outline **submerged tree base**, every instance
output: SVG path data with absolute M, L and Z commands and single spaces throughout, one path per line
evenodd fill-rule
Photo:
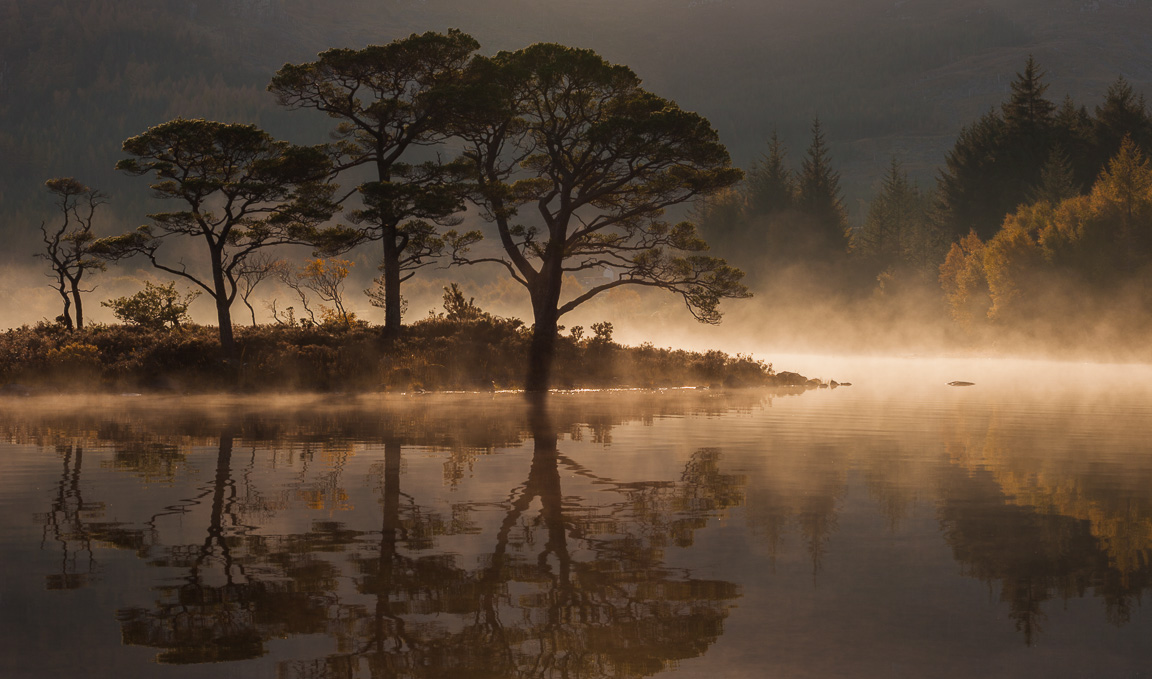
M 190 325 L 166 331 L 120 325 L 96 325 L 72 332 L 57 324 L 46 323 L 9 330 L 0 335 L 0 382 L 10 394 L 43 390 L 200 392 L 237 389 L 247 391 L 381 391 L 522 389 L 531 334 L 519 320 L 490 317 L 456 319 L 430 317 L 403 328 L 400 338 L 388 341 L 382 328 L 362 324 L 313 326 L 271 325 L 235 328 L 239 365 L 226 359 L 215 327 Z M 613 388 L 805 386 L 808 380 L 794 373 L 776 373 L 771 365 L 744 355 L 730 356 L 720 351 L 696 352 L 659 348 L 649 344 L 628 348 L 601 337 L 586 339 L 558 337 L 551 385 L 558 389 Z

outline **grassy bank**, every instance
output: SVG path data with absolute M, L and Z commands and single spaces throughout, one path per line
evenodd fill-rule
M 312 326 L 286 325 L 236 326 L 236 336 L 240 354 L 239 365 L 228 363 L 221 351 L 215 327 L 192 325 L 158 331 L 130 325 L 96 325 L 72 332 L 50 322 L 8 330 L 0 336 L 0 380 L 10 394 L 28 390 L 200 392 L 236 388 L 248 391 L 375 391 L 512 389 L 521 388 L 530 334 L 519 320 L 485 316 L 466 319 L 430 317 L 406 326 L 400 339 L 388 343 L 379 328 L 364 324 Z M 801 377 L 788 373 L 776 374 L 770 365 L 743 355 L 732 356 L 716 351 L 702 353 L 660 348 L 647 344 L 637 347 L 620 346 L 604 333 L 589 337 L 563 335 L 558 342 L 553 384 L 558 388 L 721 386 L 731 387 L 797 384 Z

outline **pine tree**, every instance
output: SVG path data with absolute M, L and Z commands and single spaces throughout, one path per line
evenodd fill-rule
M 1023 73 L 1018 73 L 1016 79 L 1011 85 L 1011 98 L 1002 106 L 1005 121 L 1011 134 L 1016 135 L 1042 134 L 1051 128 L 1056 105 L 1043 97 L 1049 86 L 1041 81 L 1044 75 L 1030 54 Z
M 1129 136 L 1122 141 L 1119 152 L 1113 157 L 1093 188 L 1090 198 L 1093 211 L 1100 223 L 1107 225 L 1110 240 L 1117 246 L 1112 262 L 1129 271 L 1134 271 L 1145 266 L 1152 251 L 1152 160 L 1145 156 Z
M 899 265 L 925 271 L 937 269 L 943 258 L 947 241 L 931 218 L 928 200 L 916 185 L 910 182 L 906 172 L 894 156 L 888 172 L 882 181 L 880 189 L 871 202 L 865 224 L 852 235 L 853 250 L 859 255 L 874 259 L 883 267 Z
M 810 245 L 814 248 L 814 254 L 844 253 L 848 244 L 846 212 L 840 196 L 839 173 L 832 168 L 830 156 L 819 121 L 817 116 L 812 125 L 812 140 L 803 163 L 798 182 L 797 207 L 806 217 Z
M 1049 157 L 1054 139 L 1054 116 L 1057 106 L 1043 96 L 1049 86 L 1042 81 L 1044 75 L 1037 65 L 1033 57 L 1029 56 L 1024 70 L 1011 85 L 1011 97 L 1002 107 L 1006 130 L 1003 148 L 997 159 L 997 179 L 1006 189 L 1005 201 L 1000 206 L 1003 210 L 1000 219 L 1026 199 L 1029 189 L 1040 182 L 1040 174 Z
M 886 265 L 895 264 L 902 256 L 902 235 L 911 229 L 911 222 L 918 218 L 919 206 L 918 190 L 912 185 L 897 159 L 893 157 L 888 171 L 882 181 L 879 191 L 870 203 L 865 225 L 852 234 L 853 249 L 859 254 L 876 258 Z
M 999 228 L 1005 214 L 1018 203 L 1001 180 L 998 158 L 1006 133 L 1005 122 L 993 109 L 972 124 L 962 129 L 953 148 L 945 157 L 945 166 L 938 176 L 938 195 L 941 224 L 955 240 L 974 230 L 981 239 L 990 238 Z
M 867 218 L 863 227 L 853 233 L 852 242 L 854 251 L 862 255 L 874 257 L 886 264 L 894 263 L 899 257 L 900 249 L 900 238 L 904 225 L 911 217 L 915 197 L 906 175 L 893 155 L 887 175 L 883 178 L 879 192 L 870 203 Z
M 1057 205 L 1064 200 L 1080 195 L 1080 186 L 1076 179 L 1072 164 L 1067 154 L 1058 147 L 1052 150 L 1046 163 L 1042 169 L 1039 183 L 1029 191 L 1029 197 L 1032 202 L 1046 201 L 1052 205 Z
M 780 141 L 777 133 L 774 129 L 769 142 L 768 153 L 755 162 L 747 175 L 746 184 L 747 208 L 749 216 L 771 215 L 789 209 L 795 200 L 796 182 L 791 171 L 786 167 L 786 151 Z
M 1101 163 L 1095 156 L 1095 137 L 1094 120 L 1084 106 L 1077 106 L 1070 96 L 1066 96 L 1053 119 L 1053 145 L 1064 153 L 1070 164 L 1078 191 L 1080 187 L 1090 186 L 1095 180 L 1101 168 Z
M 1125 137 L 1129 137 L 1137 148 L 1144 153 L 1152 153 L 1152 118 L 1149 114 L 1144 97 L 1136 94 L 1131 86 L 1123 77 L 1119 77 L 1109 88 L 1101 105 L 1096 107 L 1093 124 L 1096 149 L 1094 155 L 1096 173 L 1101 171 L 1119 151 Z

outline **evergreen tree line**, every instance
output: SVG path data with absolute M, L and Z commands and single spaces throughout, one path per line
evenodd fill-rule
M 845 268 L 837 283 L 851 295 L 867 295 L 895 279 L 941 286 L 953 316 L 965 324 L 1033 320 L 1046 313 L 1040 299 L 1051 301 L 1053 288 L 1095 294 L 1138 289 L 1147 275 L 1152 248 L 1152 212 L 1147 212 L 1149 155 L 1152 151 L 1152 117 L 1145 101 L 1122 76 L 1112 83 L 1094 112 L 1067 97 L 1058 105 L 1045 97 L 1048 87 L 1040 68 L 1031 57 L 1012 84 L 1008 100 L 961 130 L 932 188 L 926 190 L 913 182 L 895 157 L 857 226 L 849 229 L 834 167 L 819 120 L 814 121 L 812 141 L 797 170 L 789 165 L 787 151 L 773 133 L 766 152 L 749 169 L 744 183 L 708 198 L 699 208 L 703 232 L 743 253 L 740 263 L 756 262 L 762 274 L 794 262 L 824 272 L 829 262 Z

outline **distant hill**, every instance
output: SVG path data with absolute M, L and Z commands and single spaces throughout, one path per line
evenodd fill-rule
M 23 259 L 37 242 L 35 227 L 50 209 L 42 181 L 54 175 L 73 175 L 114 195 L 115 229 L 142 221 L 146 191 L 141 180 L 118 176 L 111 170 L 123 139 L 177 115 L 255 122 L 295 142 L 322 142 L 329 121 L 308 112 L 281 112 L 263 88 L 274 70 L 285 61 L 306 61 L 323 48 L 385 42 L 410 33 L 458 27 L 478 38 L 487 53 L 547 40 L 593 48 L 611 60 L 630 65 L 654 91 L 710 118 L 741 165 L 754 161 L 775 124 L 796 163 L 803 153 L 812 116 L 819 114 L 837 162 L 854 219 L 894 153 L 922 184 L 929 184 L 960 127 L 1002 100 L 1013 77 L 1031 53 L 1046 70 L 1052 100 L 1069 95 L 1090 107 L 1099 101 L 1109 82 L 1122 73 L 1138 91 L 1149 93 L 1152 82 L 1152 5 L 1134 0 L 681 0 L 329 0 L 0 0 L 0 228 L 12 257 Z

